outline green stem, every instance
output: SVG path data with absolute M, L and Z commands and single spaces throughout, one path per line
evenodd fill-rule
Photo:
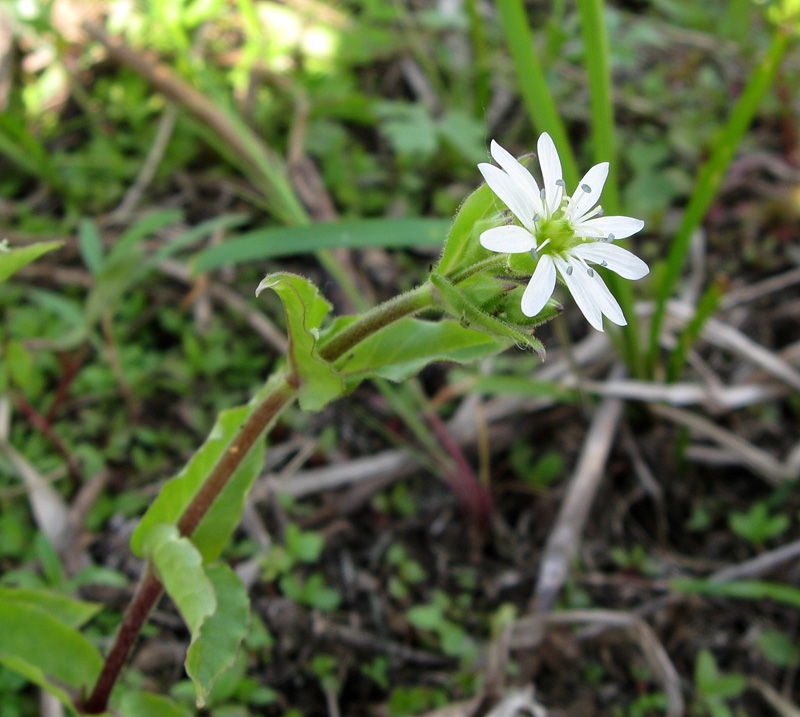
M 404 294 L 398 296 L 375 307 L 337 333 L 332 335 L 321 341 L 318 349 L 319 357 L 328 362 L 333 362 L 357 344 L 372 334 L 399 319 L 433 306 L 433 297 L 430 284 L 426 283 Z
M 177 522 L 181 535 L 190 536 L 211 507 L 249 451 L 279 415 L 297 396 L 298 378 L 290 375 L 276 382 L 275 386 L 249 416 L 203 482 L 201 486 Z M 139 587 L 123 618 L 122 624 L 92 692 L 82 705 L 83 713 L 94 714 L 106 711 L 111 691 L 148 615 L 164 590 L 151 566 L 148 564 Z M 399 319 L 433 306 L 433 293 L 430 283 L 426 283 L 371 310 L 322 344 L 318 353 L 324 360 L 332 362 L 370 335 Z

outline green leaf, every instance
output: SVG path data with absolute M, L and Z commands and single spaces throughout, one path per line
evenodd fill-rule
M 208 617 L 218 608 L 213 585 L 203 569 L 203 560 L 200 553 L 188 538 L 180 536 L 176 525 L 160 524 L 149 529 L 143 539 L 143 548 L 145 556 L 151 560 L 166 591 L 173 600 L 190 632 L 192 645 L 198 639 L 201 627 Z
M 509 346 L 511 342 L 491 337 L 485 333 L 468 328 L 455 321 L 445 319 L 434 322 L 413 318 L 404 318 L 371 335 L 342 357 L 335 365 L 340 374 L 346 375 L 352 387 L 352 379 L 362 380 L 369 377 L 380 377 L 399 382 L 408 378 L 433 361 L 448 361 L 467 363 L 503 350 Z
M 97 274 L 95 283 L 87 297 L 85 310 L 87 326 L 91 327 L 108 310 L 114 310 L 121 297 L 147 272 L 151 265 L 145 260 L 145 250 L 141 241 L 157 230 L 181 220 L 181 212 L 174 210 L 165 210 L 146 216 L 122 234 L 108 254 Z
M 298 396 L 301 408 L 308 411 L 318 411 L 328 403 L 344 394 L 345 390 L 342 378 L 329 363 L 320 358 L 317 351 L 320 325 L 330 309 L 330 304 L 313 284 L 303 277 L 287 273 L 268 274 L 257 287 L 256 294 L 268 288 L 276 292 L 284 305 L 289 341 L 288 356 L 293 376 L 299 381 Z
M 78 628 L 92 618 L 102 607 L 101 605 L 77 600 L 46 590 L 6 587 L 0 586 L 0 603 L 19 603 L 39 608 L 57 620 L 73 628 Z
M 437 272 L 443 275 L 450 275 L 455 272 L 469 267 L 489 257 L 491 253 L 480 245 L 479 238 L 481 232 L 500 223 L 499 215 L 495 197 L 487 185 L 483 184 L 466 198 L 457 213 L 446 240 L 442 256 L 437 266 Z
M 190 711 L 184 707 L 177 704 L 169 698 L 149 692 L 132 691 L 124 694 L 119 703 L 118 711 L 121 717 L 190 717 Z
M 105 261 L 104 252 L 101 238 L 94 221 L 89 218 L 82 218 L 79 224 L 78 231 L 78 243 L 81 255 L 86 266 L 92 275 L 96 275 L 101 271 Z
M 143 556 L 143 537 L 153 526 L 164 523 L 175 524 L 191 501 L 209 473 L 228 447 L 237 432 L 253 408 L 253 403 L 262 395 L 261 391 L 250 404 L 225 410 L 220 413 L 207 439 L 181 471 L 165 485 L 140 522 L 131 537 L 131 548 L 136 555 Z M 238 467 L 193 534 L 192 540 L 207 562 L 214 560 L 220 553 L 241 518 L 245 496 L 262 466 L 264 457 L 263 442 L 259 438 Z
M 544 346 L 530 334 L 522 331 L 511 325 L 492 316 L 473 304 L 466 295 L 459 288 L 442 276 L 436 273 L 432 273 L 430 279 L 440 296 L 448 311 L 452 315 L 461 317 L 477 330 L 482 331 L 500 340 L 515 342 L 520 346 L 535 349 L 544 359 Z
M 444 219 L 416 218 L 392 219 L 369 219 L 347 220 L 303 226 L 259 229 L 198 252 L 193 260 L 193 272 L 200 273 L 213 270 L 223 266 L 308 253 L 322 249 L 380 247 L 386 248 L 431 247 L 442 246 L 449 222 Z
M 677 592 L 731 598 L 758 600 L 767 599 L 793 607 L 800 608 L 800 589 L 790 585 L 765 581 L 745 580 L 740 580 L 728 582 L 716 582 L 700 579 L 676 579 L 670 581 L 670 587 Z
M 203 707 L 218 676 L 235 662 L 239 647 L 247 632 L 249 620 L 249 600 L 244 586 L 234 571 L 226 565 L 216 565 L 206 570 L 216 592 L 217 610 L 203 624 L 198 638 L 189 648 L 186 661 L 186 671 L 194 682 L 197 695 L 197 707 Z
M 33 244 L 24 247 L 9 249 L 0 246 L 0 282 L 4 281 L 23 267 L 48 252 L 58 249 L 63 243 L 56 241 Z
M 71 698 L 65 687 L 78 691 L 89 687 L 99 674 L 103 661 L 97 649 L 73 627 L 57 619 L 37 605 L 10 601 L 0 598 L 0 664 L 20 674 L 57 697 L 64 705 L 75 711 Z

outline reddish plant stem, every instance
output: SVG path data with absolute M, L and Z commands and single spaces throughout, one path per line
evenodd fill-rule
M 73 381 L 82 367 L 88 353 L 88 344 L 84 343 L 77 352 L 75 356 L 71 357 L 65 353 L 59 354 L 59 359 L 62 366 L 63 374 L 58 385 L 51 403 L 45 415 L 45 420 L 52 423 L 60 406 L 65 402 L 68 397 L 70 387 Z
M 181 535 L 190 536 L 254 444 L 280 412 L 296 396 L 296 381 L 285 379 L 265 398 L 249 416 L 179 519 L 178 526 Z M 161 594 L 163 588 L 152 566 L 149 565 L 132 600 L 125 613 L 122 624 L 90 696 L 82 706 L 85 714 L 97 714 L 106 711 L 111 691 L 147 617 Z
M 278 384 L 249 416 L 179 519 L 177 525 L 182 536 L 191 535 L 253 445 L 283 409 L 295 398 L 299 385 L 298 376 L 291 375 Z M 149 564 L 147 570 L 123 618 L 123 622 L 90 696 L 82 705 L 84 714 L 96 714 L 106 711 L 111 691 L 149 613 L 158 599 L 163 587 Z M 365 338 L 398 319 L 418 312 L 432 305 L 431 286 L 425 284 L 370 311 L 319 348 L 319 357 L 332 363 Z
M 147 569 L 126 612 L 112 648 L 108 655 L 91 695 L 83 705 L 83 712 L 87 714 L 98 714 L 106 711 L 111 691 L 134 643 L 148 615 L 162 593 L 163 588 L 150 564 Z
M 34 428 L 38 429 L 50 442 L 63 459 L 66 465 L 72 487 L 76 491 L 80 489 L 83 481 L 79 467 L 62 440 L 53 427 L 50 420 L 42 415 L 21 395 L 14 395 L 14 404 L 25 416 Z

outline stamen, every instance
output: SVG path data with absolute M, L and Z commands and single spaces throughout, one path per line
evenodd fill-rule
M 540 191 L 540 199 L 544 200 L 546 195 L 545 188 L 542 188 Z
M 615 236 L 613 233 L 609 233 L 607 238 L 609 242 L 613 242 L 615 240 Z
M 562 188 L 565 187 L 565 182 L 563 179 L 559 179 L 555 181 L 555 183 L 556 185 L 562 187 Z
M 569 276 L 571 276 L 573 272 L 573 267 L 570 265 L 568 265 L 566 269 L 566 274 Z
M 538 250 L 535 247 L 530 250 L 531 255 L 534 260 L 538 260 L 539 258 L 539 254 Z
M 584 183 L 580 185 L 580 188 L 586 193 L 592 192 L 591 191 L 591 187 L 587 184 Z
M 594 272 L 593 269 L 589 268 L 587 268 L 587 273 L 589 277 L 593 277 L 594 276 Z
M 538 213 L 535 213 L 533 217 L 533 223 L 538 222 L 541 217 L 540 216 Z
M 603 206 L 598 206 L 596 215 L 594 216 L 601 217 L 604 215 L 604 209 L 601 207 Z
M 606 260 L 604 260 L 600 262 L 602 267 L 607 267 L 608 265 L 607 261 Z

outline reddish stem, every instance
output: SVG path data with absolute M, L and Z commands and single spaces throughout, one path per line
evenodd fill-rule
M 280 412 L 295 397 L 296 387 L 290 380 L 285 380 L 273 390 L 249 416 L 179 519 L 178 528 L 183 536 L 190 536 L 254 444 Z M 106 711 L 111 691 L 146 619 L 161 594 L 163 588 L 152 567 L 150 564 L 123 618 L 123 622 L 90 696 L 82 706 L 85 714 L 98 714 Z
M 82 484 L 82 477 L 78 466 L 60 437 L 53 428 L 50 421 L 39 413 L 22 395 L 16 394 L 13 399 L 16 407 L 22 412 L 33 427 L 40 431 L 50 442 L 65 462 L 73 489 L 78 490 Z

